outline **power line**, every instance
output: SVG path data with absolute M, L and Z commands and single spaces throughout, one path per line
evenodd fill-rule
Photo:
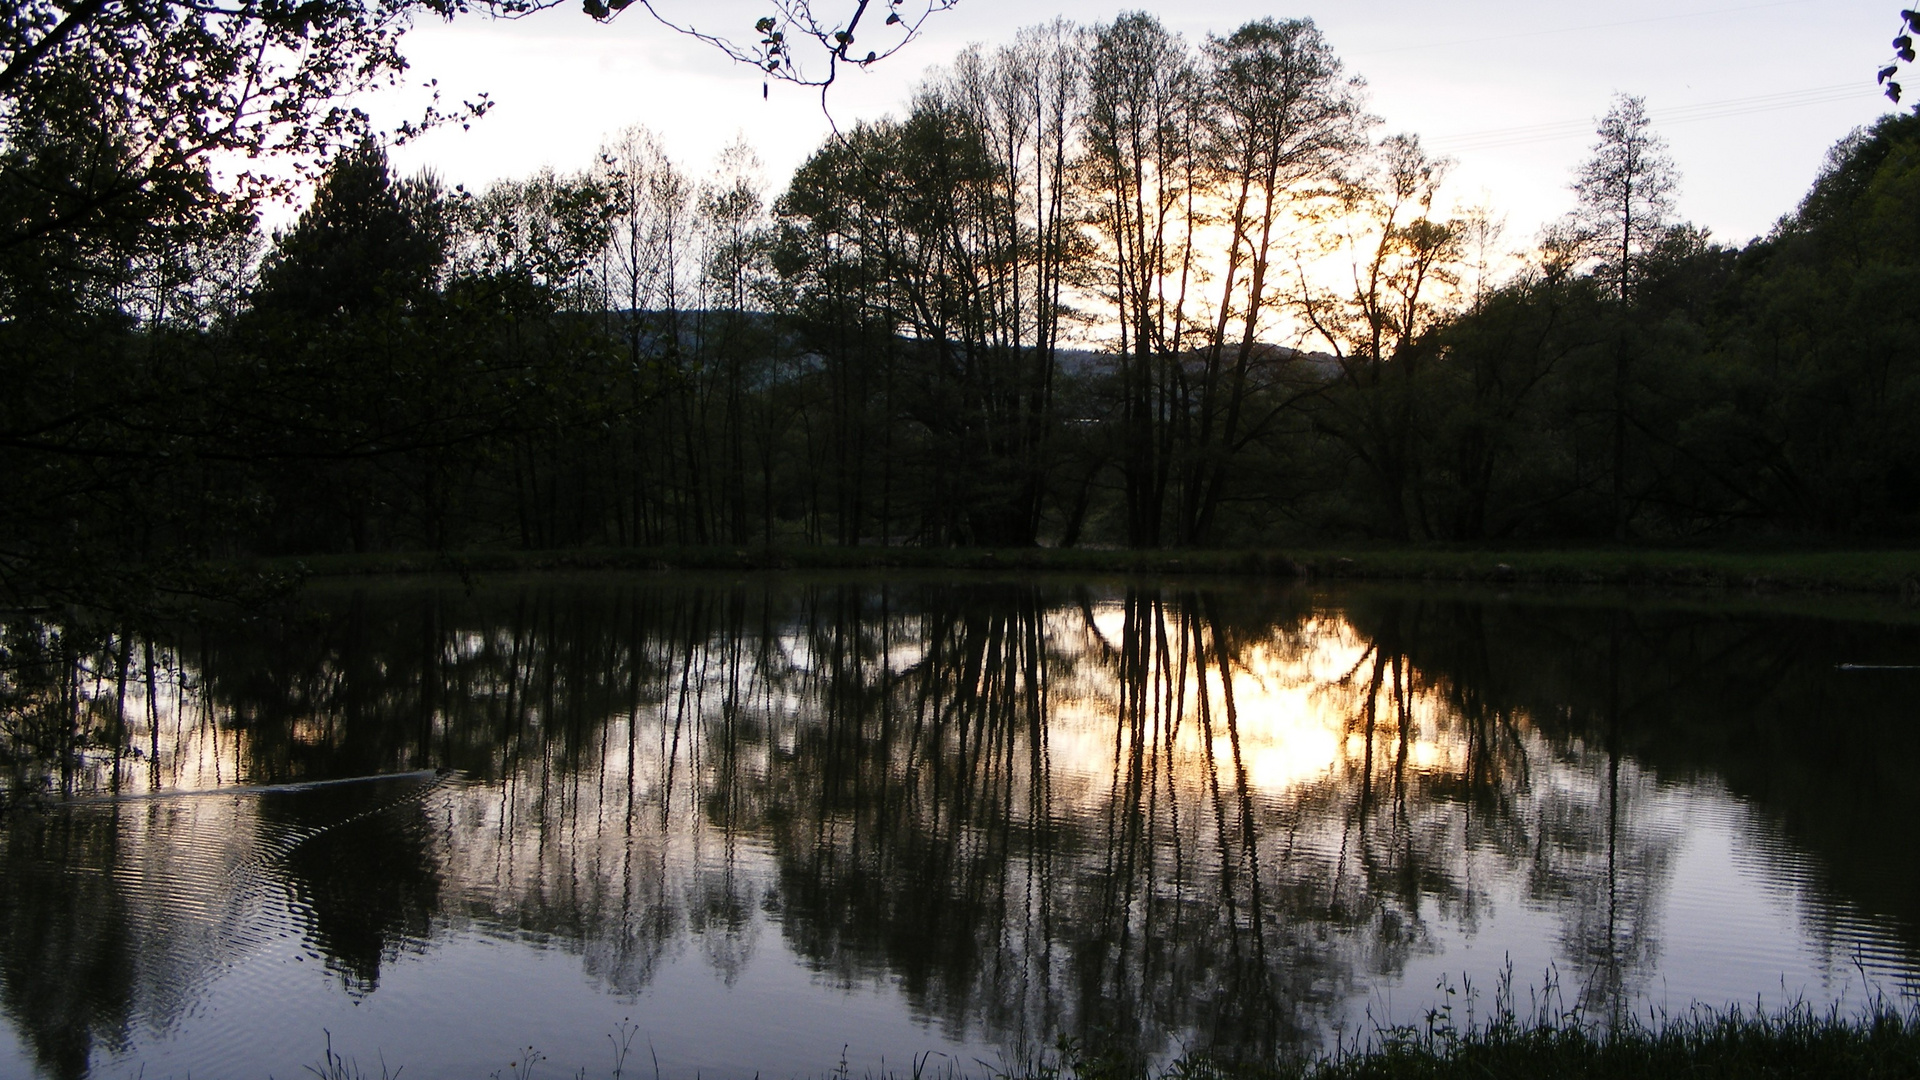
M 1670 126 L 1858 99 L 1862 94 L 1862 85 L 1850 83 L 1648 110 L 1650 119 L 1659 126 Z M 1440 136 L 1431 140 L 1436 148 L 1452 152 L 1487 150 L 1593 136 L 1595 120 L 1588 118 Z
M 1774 0 L 1771 2 L 1617 21 L 1440 42 L 1425 42 L 1389 48 L 1345 50 L 1349 55 L 1360 56 L 1382 55 L 1449 48 L 1466 45 L 1490 43 L 1583 32 L 1755 11 L 1783 7 L 1804 5 L 1827 0 Z
M 1663 116 L 1677 117 L 1732 105 L 1791 104 L 1810 96 L 1843 93 L 1858 94 L 1861 88 L 1859 84 L 1848 83 L 1693 104 L 1684 106 L 1676 106 L 1660 110 Z M 1575 128 L 1590 132 L 1595 122 L 1591 119 L 1560 121 L 1462 133 L 1445 137 L 1449 141 L 1469 141 L 1552 133 Z

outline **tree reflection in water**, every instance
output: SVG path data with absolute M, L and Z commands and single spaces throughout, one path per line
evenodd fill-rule
M 1754 803 L 1825 863 L 1845 900 L 1906 929 L 1894 969 L 1910 979 L 1917 915 L 1912 863 L 1862 835 L 1861 822 L 1912 819 L 1916 782 L 1893 764 L 1917 751 L 1898 685 L 1835 681 L 1832 664 L 1913 646 L 1913 630 L 1710 612 L 1506 603 L 1418 594 L 888 583 L 705 587 L 591 583 L 459 595 L 436 590 L 319 594 L 309 618 L 186 637 L 15 626 L 7 708 L 10 781 L 86 796 L 273 784 L 273 791 L 91 803 L 12 813 L 0 867 L 0 1000 L 51 1076 L 83 1076 L 92 1051 L 180 1021 L 207 980 L 286 923 L 352 994 L 377 993 L 382 968 L 448 932 L 514 935 L 573 952 L 610 992 L 640 993 L 668 959 L 691 947 L 731 986 L 771 932 L 832 986 L 892 985 L 955 1040 L 1034 1048 L 1071 1034 L 1145 1057 L 1176 1045 L 1263 1058 L 1317 1047 L 1370 994 L 1509 904 L 1527 905 L 1559 927 L 1554 955 L 1601 1016 L 1633 1008 L 1656 970 L 1682 822 L 1662 808 L 1662 785 L 1721 784 Z M 382 774 L 377 783 L 309 784 Z

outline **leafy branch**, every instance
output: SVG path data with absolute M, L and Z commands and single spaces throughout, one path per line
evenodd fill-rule
M 1902 100 L 1902 86 L 1897 80 L 1901 64 L 1911 65 L 1915 60 L 1914 35 L 1920 34 L 1920 10 L 1904 9 L 1900 12 L 1901 23 L 1898 32 L 1891 42 L 1895 59 L 1878 71 L 1878 81 L 1884 88 L 1885 95 L 1896 104 Z

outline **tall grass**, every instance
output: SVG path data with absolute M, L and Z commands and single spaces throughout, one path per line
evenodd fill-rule
M 1600 1016 L 1582 1002 L 1566 1003 L 1553 973 L 1519 1005 L 1510 965 L 1497 982 L 1489 1011 L 1478 1016 L 1473 988 L 1440 984 L 1440 1002 L 1416 1024 L 1368 1024 L 1339 1039 L 1332 1053 L 1291 1061 L 1247 1061 L 1191 1053 L 1157 1069 L 1140 1062 L 1102 1056 L 1076 1044 L 1063 1044 L 1060 1056 L 1040 1068 L 1005 1074 L 1013 1080 L 1517 1080 L 1603 1080 L 1672 1077 L 1690 1080 L 1920 1078 L 1920 1001 L 1896 1002 L 1877 992 L 1866 1006 L 1850 1014 L 1837 1003 L 1823 1009 L 1801 1002 L 1776 1009 L 1694 1005 L 1677 1016 L 1658 1009 L 1643 1015 Z

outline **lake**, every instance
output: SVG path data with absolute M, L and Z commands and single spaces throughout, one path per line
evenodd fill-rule
M 144 635 L 13 623 L 5 765 L 13 781 L 51 790 L 0 815 L 0 1077 L 295 1077 L 327 1053 L 415 1078 L 612 1075 L 626 1040 L 625 1075 L 774 1077 L 995 1069 L 1052 1049 L 1061 1037 L 1161 1062 L 1190 1050 L 1240 1056 L 1312 1053 L 1381 1023 L 1416 1022 L 1449 1001 L 1484 1011 L 1506 977 L 1521 1008 L 1578 1009 L 1601 1024 L 1730 1003 L 1856 1008 L 1920 991 L 1920 669 L 1920 626 L 1907 608 L 1839 615 L 1739 600 L 1204 582 L 1074 584 L 1048 580 L 649 576 L 314 588 L 295 616 Z

